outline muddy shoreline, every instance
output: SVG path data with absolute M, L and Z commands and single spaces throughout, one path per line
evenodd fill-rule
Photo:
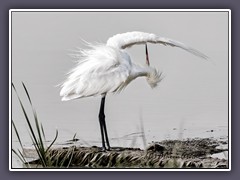
M 108 151 L 104 151 L 99 147 L 95 146 L 89 147 L 77 146 L 77 139 L 68 142 L 68 147 L 55 147 L 50 150 L 49 155 L 51 158 L 53 168 L 129 168 L 224 168 L 228 169 L 228 142 L 209 138 L 194 138 L 196 139 L 176 140 L 166 140 L 158 142 L 153 142 L 144 150 L 139 148 L 119 147 L 112 147 L 112 149 Z M 35 158 L 36 159 L 29 162 L 32 167 L 41 168 L 39 160 Z M 33 157 L 34 149 L 29 148 L 24 150 L 26 157 Z M 224 158 L 212 157 L 212 155 L 222 153 Z

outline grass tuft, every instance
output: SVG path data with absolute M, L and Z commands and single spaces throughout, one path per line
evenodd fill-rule
M 42 167 L 51 167 L 52 165 L 52 159 L 50 151 L 50 149 L 55 142 L 58 136 L 58 132 L 56 129 L 56 134 L 54 139 L 50 144 L 50 145 L 46 147 L 44 143 L 43 139 L 46 140 L 43 125 L 39 122 L 37 114 L 35 108 L 34 108 L 28 91 L 24 83 L 22 82 L 23 87 L 27 96 L 29 102 L 31 106 L 34 120 L 35 124 L 33 125 L 31 124 L 29 116 L 23 104 L 13 83 L 12 84 L 13 89 L 16 93 L 18 99 L 22 110 L 26 121 L 28 126 L 27 126 L 30 132 L 30 137 L 34 146 L 35 149 L 38 155 L 40 163 Z M 18 156 L 21 161 L 25 164 L 28 164 L 26 159 L 19 149 L 17 152 L 16 150 L 12 149 L 12 152 Z M 18 140 L 22 149 L 23 152 L 24 150 L 23 145 L 21 140 L 17 129 L 15 124 L 13 120 L 12 119 L 12 124 Z M 36 130 L 35 132 L 33 127 L 35 125 Z

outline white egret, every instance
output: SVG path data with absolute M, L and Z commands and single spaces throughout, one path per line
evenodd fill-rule
M 148 65 L 150 65 L 148 57 L 147 43 L 157 43 L 181 48 L 193 54 L 202 58 L 207 59 L 207 56 L 198 51 L 179 42 L 166 38 L 160 37 L 154 34 L 141 32 L 126 32 L 128 33 L 118 34 L 108 39 L 107 44 L 89 44 L 89 49 L 81 49 L 79 53 L 79 61 L 76 67 L 71 70 L 68 77 L 61 87 L 62 87 L 60 94 L 62 97 L 62 101 L 66 101 L 79 98 L 100 95 L 102 96 L 99 114 L 99 119 L 102 142 L 102 148 L 105 150 L 110 148 L 110 144 L 108 138 L 104 112 L 105 98 L 107 93 L 114 93 L 119 92 L 125 88 L 135 78 L 144 76 L 151 87 L 154 88 L 162 80 L 161 73 L 156 69 Z M 131 59 L 125 49 L 136 44 L 146 44 L 146 60 L 147 66 L 138 65 L 131 61 Z

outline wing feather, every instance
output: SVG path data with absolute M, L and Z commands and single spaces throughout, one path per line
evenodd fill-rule
M 123 49 L 128 48 L 134 45 L 141 44 L 152 43 L 157 44 L 161 44 L 167 46 L 177 47 L 185 50 L 191 53 L 204 59 L 207 59 L 208 57 L 199 51 L 188 46 L 182 43 L 168 38 L 160 37 L 156 35 L 155 34 L 142 32 L 135 31 L 133 32 L 129 32 L 115 35 L 112 37 L 108 39 L 107 44 L 109 46 L 115 47 Z
M 63 96 L 62 100 L 65 101 L 69 100 L 83 97 L 94 96 L 104 94 L 108 92 L 115 92 L 121 84 L 125 82 L 129 75 L 130 71 L 130 66 L 129 62 L 123 60 L 127 60 L 121 57 L 121 54 L 115 49 L 104 45 L 100 47 L 94 48 L 89 50 L 85 50 L 83 58 L 82 56 L 82 61 L 79 62 L 77 67 L 70 71 L 69 75 L 66 81 L 62 84 L 62 88 L 59 96 Z

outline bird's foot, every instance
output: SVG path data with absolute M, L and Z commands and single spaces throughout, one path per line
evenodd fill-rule
M 105 148 L 107 147 L 102 147 L 101 150 L 103 152 L 110 151 L 112 149 L 109 147 Z

